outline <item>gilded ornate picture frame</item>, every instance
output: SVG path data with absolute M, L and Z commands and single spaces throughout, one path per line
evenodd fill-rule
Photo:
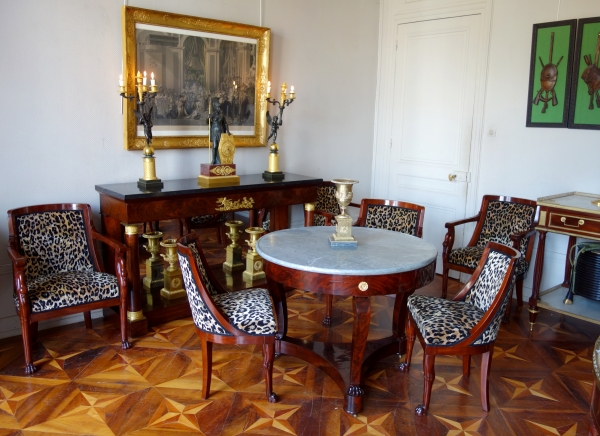
M 207 119 L 210 103 L 218 101 L 227 119 L 231 133 L 235 136 L 236 147 L 266 146 L 266 91 L 267 87 L 270 37 L 270 29 L 266 28 L 125 6 L 122 11 L 123 41 L 123 78 L 129 94 L 135 89 L 135 77 L 138 71 L 147 72 L 148 80 L 152 71 L 158 91 L 155 98 L 148 100 L 152 107 L 153 140 L 152 146 L 156 149 L 209 147 Z M 138 125 L 134 111 L 136 102 L 124 98 L 125 150 L 142 150 L 146 144 L 142 126 Z
M 572 99 L 569 117 L 569 128 L 576 129 L 591 129 L 596 130 L 600 129 L 600 70 L 599 66 L 600 62 L 600 17 L 579 19 L 575 49 L 575 54 L 572 83 Z
M 570 92 L 573 57 L 577 19 L 535 24 L 533 27 L 528 98 L 526 127 L 567 127 L 570 102 Z

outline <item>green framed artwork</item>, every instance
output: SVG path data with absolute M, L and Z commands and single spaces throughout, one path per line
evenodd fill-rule
M 575 49 L 576 49 L 572 82 L 572 99 L 569 116 L 569 128 L 584 129 L 600 129 L 600 68 L 598 67 L 600 51 L 600 17 L 579 20 Z
M 554 22 L 535 24 L 533 28 L 527 112 L 526 127 L 567 127 L 570 103 L 570 89 L 577 20 L 566 20 Z

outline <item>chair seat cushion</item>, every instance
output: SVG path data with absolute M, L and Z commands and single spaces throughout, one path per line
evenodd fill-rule
M 261 288 L 257 288 L 217 295 L 212 297 L 215 304 L 229 319 L 232 325 L 244 332 L 251 335 L 274 335 L 277 330 L 277 326 L 272 301 L 268 290 Z
M 85 272 L 71 271 L 40 276 L 27 282 L 28 295 L 30 300 L 32 313 L 38 313 L 114 298 L 120 295 L 117 277 L 108 273 L 96 272 Z M 19 302 L 15 295 L 15 303 L 18 311 Z
M 458 265 L 474 269 L 476 268 L 483 254 L 484 247 L 465 247 L 463 248 L 459 248 L 451 251 L 448 257 L 448 262 L 455 265 Z M 517 261 L 516 270 L 516 275 L 518 276 L 527 272 L 529 268 L 529 263 L 521 258 Z
M 464 339 L 469 335 L 471 329 L 480 321 L 484 314 L 482 310 L 470 304 L 460 301 L 455 301 L 420 295 L 413 295 L 408 298 L 408 308 L 425 343 L 429 345 L 444 346 L 454 345 Z

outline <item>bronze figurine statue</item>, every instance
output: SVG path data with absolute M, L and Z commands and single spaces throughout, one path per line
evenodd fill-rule
M 552 100 L 552 105 L 556 106 L 558 103 L 555 90 L 554 88 L 556 84 L 558 72 L 558 66 L 562 60 L 563 55 L 555 66 L 552 62 L 554 38 L 554 32 L 551 32 L 550 49 L 548 64 L 544 64 L 540 56 L 539 59 L 542 66 L 542 70 L 540 76 L 541 87 L 533 101 L 533 104 L 537 105 L 540 101 L 545 102 L 541 112 L 545 113 L 548 107 L 548 102 Z M 542 93 L 545 93 L 545 97 L 542 97 Z
M 268 123 L 271 127 L 271 131 L 269 136 L 267 139 L 267 143 L 273 136 L 273 142 L 276 143 L 277 139 L 277 135 L 278 129 L 282 124 L 282 123 L 277 115 L 273 117 L 271 117 L 269 111 L 267 111 L 266 114 L 267 121 Z
M 144 134 L 146 138 L 147 145 L 150 145 L 152 141 L 152 130 L 153 124 L 151 120 L 152 113 L 153 107 L 146 113 L 142 112 L 143 108 L 143 104 L 139 110 L 134 110 L 134 112 L 138 118 L 138 122 L 144 126 Z
M 213 112 L 208 114 L 207 121 L 210 125 L 209 132 L 209 138 L 211 149 L 211 165 L 221 164 L 221 163 L 218 151 L 221 135 L 224 131 L 230 136 L 227 120 L 220 107 L 218 101 L 213 101 Z

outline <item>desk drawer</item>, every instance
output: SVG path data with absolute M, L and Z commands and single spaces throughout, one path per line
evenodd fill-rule
M 588 215 L 582 214 L 572 213 L 568 211 L 560 212 L 556 212 L 550 211 L 550 216 L 548 226 L 548 230 L 556 230 L 562 233 L 565 233 L 590 237 L 597 239 L 600 232 L 600 218 L 593 218 Z

